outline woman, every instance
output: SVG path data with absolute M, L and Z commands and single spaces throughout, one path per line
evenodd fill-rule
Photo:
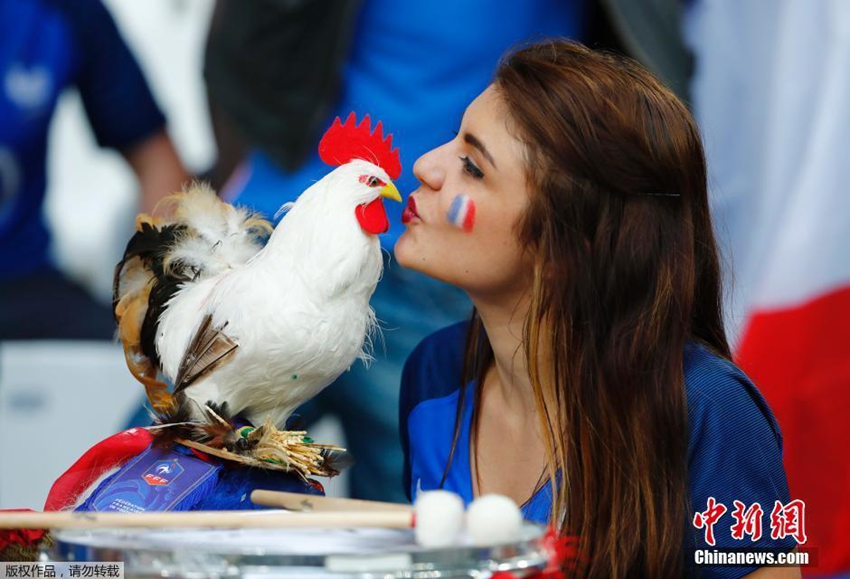
M 394 250 L 400 264 L 465 289 L 475 306 L 472 323 L 443 330 L 426 339 L 409 358 L 403 379 L 401 414 L 409 493 L 441 487 L 460 493 L 467 501 L 486 492 L 506 494 L 522 505 L 526 518 L 551 523 L 566 534 L 579 535 L 588 563 L 582 571 L 585 577 L 672 577 L 693 574 L 694 548 L 706 546 L 708 525 L 696 529 L 693 514 L 708 510 L 709 495 L 729 510 L 712 528 L 715 546 L 794 548 L 794 538 L 771 539 L 769 514 L 776 501 L 790 501 L 781 461 L 781 438 L 775 420 L 757 390 L 731 362 L 722 320 L 719 263 L 708 210 L 705 161 L 697 128 L 682 102 L 633 61 L 556 40 L 519 50 L 502 60 L 492 85 L 468 107 L 456 138 L 418 159 L 413 171 L 422 184 L 412 195 L 405 217 L 408 227 Z M 732 539 L 730 530 L 734 500 L 763 508 L 761 538 Z M 742 577 L 756 568 L 702 567 L 697 572 L 706 577 Z M 758 577 L 797 577 L 799 570 L 774 567 L 754 572 Z

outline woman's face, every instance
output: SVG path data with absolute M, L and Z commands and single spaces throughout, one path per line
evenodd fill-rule
M 405 218 L 407 229 L 394 248 L 396 258 L 401 265 L 460 287 L 472 295 L 498 295 L 525 290 L 530 279 L 531 261 L 518 242 L 515 227 L 528 203 L 529 194 L 523 162 L 523 145 L 507 129 L 507 109 L 492 85 L 475 99 L 466 110 L 457 137 L 420 157 L 414 165 L 414 173 L 421 184 L 411 195 Z

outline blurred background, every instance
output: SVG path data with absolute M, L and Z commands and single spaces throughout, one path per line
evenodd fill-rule
M 141 389 L 127 371 L 120 346 L 113 342 L 110 303 L 113 268 L 132 232 L 135 214 L 193 177 L 209 180 L 224 198 L 271 214 L 327 171 L 314 154 L 318 138 L 335 115 L 355 110 L 383 120 L 400 148 L 405 171 L 398 183 L 403 195 L 416 188 L 410 169 L 417 156 L 450 138 L 467 103 L 486 86 L 499 55 L 515 43 L 558 34 L 629 54 L 653 70 L 691 106 L 705 136 L 714 216 L 727 270 L 727 321 L 739 364 L 755 379 L 781 424 L 791 496 L 806 500 L 809 544 L 820 548 L 818 574 L 850 577 L 850 431 L 845 417 L 850 408 L 850 163 L 850 4 L 845 0 L 465 0 L 461 2 L 368 0 L 146 0 L 0 0 L 0 508 L 41 508 L 50 484 L 94 443 L 123 428 L 145 424 Z M 298 416 L 311 426 L 313 438 L 348 445 L 359 459 L 356 471 L 329 484 L 330 494 L 402 500 L 397 423 L 398 373 L 408 353 L 423 336 L 464 316 L 469 304 L 453 290 L 411 275 L 390 263 L 380 288 L 407 288 L 406 301 L 379 293 L 372 302 L 390 339 L 368 374 L 356 368 Z M 382 242 L 390 250 L 399 232 L 394 228 Z

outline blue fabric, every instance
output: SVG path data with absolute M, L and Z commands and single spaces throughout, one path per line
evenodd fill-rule
M 251 492 L 256 489 L 298 493 L 310 495 L 325 495 L 322 489 L 304 481 L 295 474 L 276 471 L 245 467 L 227 468 L 220 471 L 217 483 L 213 491 L 206 494 L 194 505 L 193 510 L 261 510 L 271 508 L 254 504 L 250 500 Z
M 695 343 L 688 343 L 684 355 L 684 374 L 690 426 L 688 458 L 690 498 L 693 512 L 705 511 L 709 496 L 729 509 L 715 526 L 716 549 L 736 547 L 791 548 L 796 544 L 792 538 L 770 540 L 770 512 L 777 500 L 785 504 L 790 500 L 782 459 L 782 439 L 778 424 L 757 388 L 736 366 Z M 416 348 L 405 366 L 402 380 L 400 418 L 405 464 L 404 481 L 410 498 L 418 491 L 438 489 L 448 460 L 455 429 L 455 420 L 461 388 L 461 370 L 467 323 L 446 328 L 431 335 Z M 466 389 L 458 443 L 443 488 L 457 493 L 468 503 L 473 499 L 469 447 L 474 388 L 471 383 Z M 750 505 L 758 501 L 763 509 L 761 541 L 753 542 L 747 536 L 742 542 L 732 538 L 729 528 L 734 521 L 731 514 L 734 499 Z M 523 507 L 523 515 L 530 520 L 546 523 L 549 517 L 551 494 L 548 486 L 544 486 Z M 700 567 L 700 577 L 740 578 L 756 567 Z M 687 522 L 691 532 L 686 549 L 711 548 L 704 541 L 704 533 Z
M 385 131 L 393 133 L 393 143 L 400 151 L 404 174 L 395 183 L 404 195 L 419 186 L 412 173 L 413 163 L 419 156 L 452 138 L 467 105 L 489 84 L 498 59 L 510 47 L 525 40 L 549 36 L 582 37 L 586 0 L 531 0 L 526 2 L 483 0 L 448 2 L 429 0 L 367 0 L 359 17 L 352 45 L 352 53 L 344 71 L 342 96 L 328 123 L 337 115 L 345 119 L 351 110 L 384 122 Z M 330 171 L 315 153 L 302 168 L 293 173 L 283 173 L 263 152 L 255 151 L 249 158 L 250 175 L 237 201 L 272 216 L 283 203 L 293 200 L 311 184 Z M 403 229 L 400 219 L 403 205 L 387 201 L 386 206 L 391 225 L 389 233 L 381 238 L 384 247 L 391 250 Z
M 150 446 L 130 460 L 101 483 L 75 511 L 126 512 L 171 511 L 191 511 L 200 500 L 215 489 L 219 471 L 222 467 L 221 463 L 203 461 L 180 445 L 167 449 Z
M 112 19 L 99 0 L 0 0 L 0 281 L 25 275 L 48 266 L 50 238 L 42 213 L 46 182 L 46 158 L 48 129 L 60 93 L 68 86 L 77 87 L 96 138 L 101 145 L 123 150 L 131 147 L 164 126 L 164 117 L 156 105 L 138 66 L 120 36 Z
M 249 467 L 223 461 L 211 457 L 209 461 L 216 472 L 204 479 L 202 483 L 176 501 L 152 502 L 147 506 L 147 511 L 246 510 L 259 510 L 269 508 L 251 503 L 250 498 L 252 491 L 257 489 L 299 493 L 311 495 L 324 495 L 321 487 L 305 481 L 295 474 Z M 109 490 L 112 483 L 124 473 L 135 467 L 137 459 L 129 461 L 121 468 L 101 482 L 86 500 L 75 511 L 92 511 L 101 493 Z M 169 452 L 176 457 L 185 456 L 193 460 L 197 460 L 190 449 L 181 445 L 175 445 Z M 146 501 L 142 498 L 137 498 L 131 502 L 142 504 Z M 134 489 L 129 488 L 131 494 L 137 493 Z M 134 479 L 139 480 L 137 474 Z

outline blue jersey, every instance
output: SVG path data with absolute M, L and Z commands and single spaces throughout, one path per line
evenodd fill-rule
M 0 281 L 29 273 L 48 265 L 49 236 L 42 211 L 46 185 L 46 158 L 48 129 L 58 97 L 64 88 L 74 85 L 78 88 L 93 131 L 100 145 L 121 150 L 131 147 L 164 126 L 164 118 L 154 101 L 138 66 L 119 35 L 114 22 L 99 0 L 0 0 Z
M 688 458 L 690 496 L 694 512 L 707 511 L 709 496 L 729 510 L 714 525 L 715 547 L 705 544 L 704 530 L 697 529 L 687 522 L 694 533 L 687 538 L 686 551 L 708 548 L 757 547 L 791 549 L 796 543 L 792 537 L 772 541 L 770 514 L 777 500 L 784 505 L 789 502 L 789 493 L 782 461 L 782 438 L 777 422 L 759 391 L 737 367 L 695 343 L 688 343 L 684 355 L 684 375 L 690 427 Z M 463 352 L 468 324 L 464 322 L 439 331 L 426 338 L 410 356 L 403 373 L 400 408 L 400 428 L 405 456 L 404 480 L 409 497 L 415 498 L 416 491 L 438 489 L 447 464 L 454 436 L 460 391 Z M 468 503 L 473 499 L 470 463 L 470 435 L 474 401 L 473 386 L 465 388 L 458 440 L 443 488 L 457 493 Z M 733 501 L 740 501 L 748 507 L 758 502 L 763 510 L 761 539 L 754 543 L 748 535 L 742 540 L 733 539 L 731 532 Z M 551 500 L 550 486 L 544 484 L 522 507 L 524 518 L 548 524 Z M 755 567 L 700 567 L 700 577 L 739 577 L 751 572 Z
M 356 111 L 359 118 L 369 113 L 374 121 L 382 120 L 385 131 L 393 134 L 393 145 L 399 148 L 404 172 L 395 184 L 405 196 L 419 186 L 412 173 L 412 165 L 419 156 L 452 138 L 466 107 L 490 82 L 498 59 L 510 47 L 523 41 L 549 36 L 582 37 L 585 0 L 539 0 L 518 1 L 469 0 L 449 3 L 431 0 L 366 0 L 356 26 L 351 53 L 344 70 L 340 101 L 327 121 L 328 127 L 335 116 L 345 119 L 350 111 Z M 293 200 L 310 185 L 331 171 L 315 154 L 297 171 L 287 174 L 259 151 L 249 157 L 249 177 L 238 193 L 238 202 L 271 216 L 285 203 Z M 400 203 L 385 202 L 391 226 L 389 233 L 381 237 L 384 248 L 391 250 L 404 228 L 400 220 L 403 207 Z

